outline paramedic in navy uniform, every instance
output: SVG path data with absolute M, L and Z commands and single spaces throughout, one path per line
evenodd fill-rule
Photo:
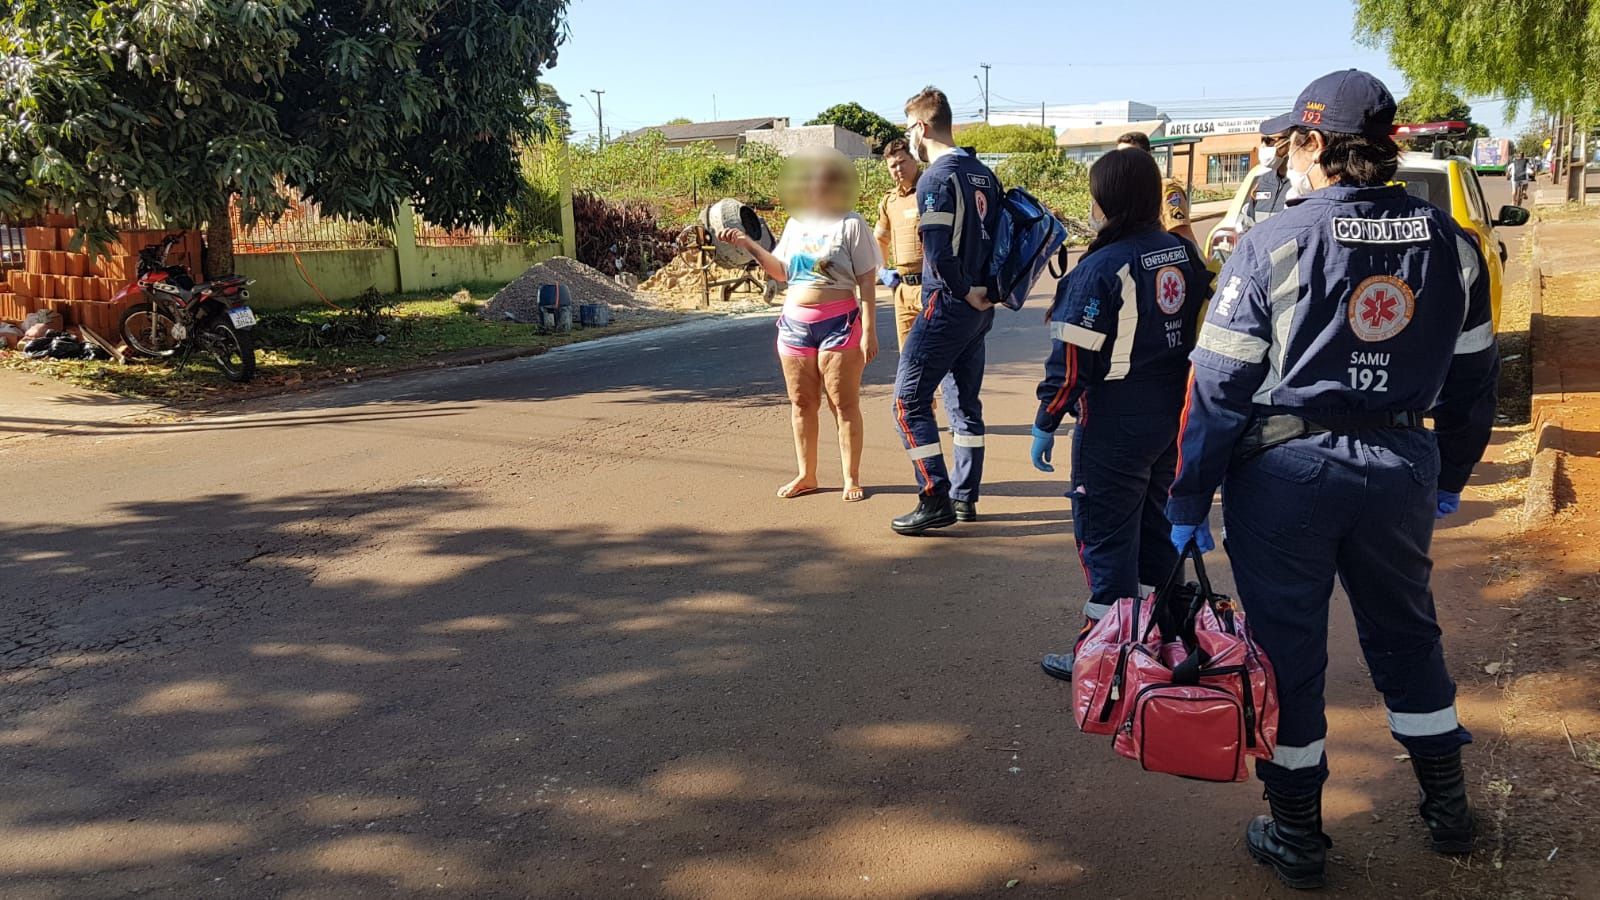
M 1275 668 L 1281 711 L 1274 759 L 1256 764 L 1273 815 L 1256 817 L 1247 830 L 1247 850 L 1294 888 L 1322 885 L 1328 840 L 1321 828 L 1321 790 L 1326 777 L 1324 697 L 1329 600 L 1337 576 L 1350 600 L 1367 666 L 1387 708 L 1389 729 L 1409 754 L 1422 794 L 1420 812 L 1436 852 L 1469 853 L 1475 829 L 1462 772 L 1461 749 L 1472 737 L 1458 722 L 1454 684 L 1446 668 L 1429 580 L 1433 521 L 1458 510 L 1460 493 L 1491 436 L 1499 364 L 1483 258 L 1476 242 L 1441 211 L 1391 184 L 1400 152 L 1391 137 L 1396 104 L 1386 86 L 1367 73 L 1349 69 L 1319 78 L 1302 93 L 1291 113 L 1262 123 L 1263 134 L 1289 129 L 1287 178 L 1300 197 L 1245 235 L 1226 267 L 1197 344 L 1182 433 L 1179 469 L 1168 506 L 1174 547 L 1207 540 L 1203 522 L 1218 484 L 1222 485 L 1225 549 L 1255 637 Z
M 1070 497 L 1076 547 L 1089 586 L 1080 641 L 1117 599 L 1147 592 L 1167 578 L 1178 562 L 1164 508 L 1176 469 L 1178 430 L 1196 327 L 1211 278 L 1195 245 L 1162 227 L 1163 178 L 1151 154 L 1131 147 L 1104 155 L 1090 168 L 1091 223 L 1097 234 L 1073 272 L 1060 280 L 1048 317 L 1054 341 L 1038 391 L 1039 406 L 1033 428 L 1032 463 L 1049 473 L 1056 431 L 1066 414 L 1074 416 Z M 1073 653 L 1046 655 L 1041 663 L 1047 674 L 1066 681 L 1072 678 Z
M 994 233 L 999 221 L 1002 196 L 997 178 L 970 150 L 954 146 L 951 109 L 946 94 L 930 86 L 906 102 L 907 138 L 914 156 L 928 165 L 917 183 L 920 211 L 919 230 L 923 242 L 922 313 L 912 325 L 903 347 L 896 376 L 894 410 L 896 425 L 914 467 L 920 489 L 918 507 L 891 522 L 896 533 L 911 535 L 975 519 L 983 466 L 985 433 L 980 396 L 985 364 L 985 340 L 993 322 L 997 286 L 991 273 Z M 953 438 L 954 472 L 946 473 L 938 426 L 932 411 L 933 391 L 942 381 Z

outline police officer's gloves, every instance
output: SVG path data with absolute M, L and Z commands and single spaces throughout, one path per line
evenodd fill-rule
M 886 287 L 892 289 L 898 286 L 902 281 L 901 275 L 894 269 L 885 267 L 880 269 L 879 283 Z
M 1173 545 L 1180 553 L 1184 552 L 1192 541 L 1196 543 L 1200 553 L 1205 554 L 1215 549 L 1215 543 L 1210 531 L 1209 518 L 1196 525 L 1173 525 L 1170 538 Z
M 1044 472 L 1053 472 L 1055 468 L 1050 464 L 1052 456 L 1055 434 L 1043 431 L 1036 424 L 1032 429 L 1033 441 L 1031 451 L 1032 462 L 1035 468 Z
M 1440 490 L 1437 493 L 1437 508 L 1436 519 L 1441 519 L 1458 511 L 1460 506 L 1460 494 L 1456 492 L 1451 492 Z

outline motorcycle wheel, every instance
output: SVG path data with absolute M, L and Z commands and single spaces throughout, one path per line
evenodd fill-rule
M 241 383 L 249 381 L 254 375 L 256 363 L 254 337 L 250 329 L 236 329 L 225 313 L 209 317 L 201 326 L 205 345 L 227 378 L 232 382 Z
M 123 340 L 137 356 L 149 358 L 167 358 L 172 356 L 180 349 L 181 343 L 172 333 L 179 323 L 168 311 L 147 302 L 130 306 L 124 313 L 119 323 L 119 332 Z

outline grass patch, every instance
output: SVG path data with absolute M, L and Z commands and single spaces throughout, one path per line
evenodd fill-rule
M 21 353 L 0 351 L 0 365 L 53 378 L 84 387 L 139 399 L 178 403 L 251 396 L 315 382 L 336 382 L 415 364 L 436 356 L 486 349 L 546 349 L 659 324 L 677 317 L 673 312 L 631 311 L 608 327 L 579 329 L 563 334 L 542 334 L 535 326 L 481 319 L 476 312 L 502 285 L 478 283 L 456 291 L 431 291 L 375 296 L 369 304 L 344 303 L 344 312 L 320 305 L 285 309 L 258 310 L 256 378 L 244 385 L 231 384 L 208 357 L 197 353 L 182 372 L 171 362 L 133 361 L 129 363 L 26 359 Z
M 1600 220 L 1600 204 L 1590 203 L 1581 204 L 1573 203 L 1568 203 L 1560 206 L 1543 206 L 1535 208 L 1537 219 L 1541 221 L 1557 222 Z

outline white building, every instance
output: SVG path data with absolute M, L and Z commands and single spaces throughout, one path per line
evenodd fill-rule
M 861 135 L 835 125 L 811 125 L 747 131 L 744 135 L 745 143 L 763 143 L 775 147 L 781 155 L 787 156 L 803 148 L 819 146 L 837 149 L 853 159 L 870 158 L 873 154 L 867 140 Z
M 989 122 L 995 125 L 1044 125 L 1052 127 L 1059 133 L 1064 130 L 1109 125 L 1134 123 L 1166 118 L 1153 105 L 1127 100 L 1083 104 L 1049 105 L 1028 109 L 991 110 Z

